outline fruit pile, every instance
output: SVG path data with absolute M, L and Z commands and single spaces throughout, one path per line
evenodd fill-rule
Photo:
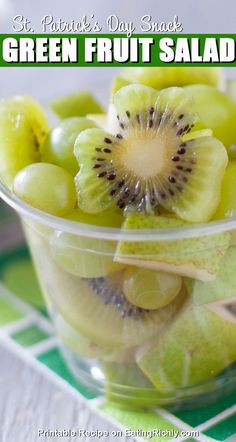
M 230 370 L 236 361 L 236 320 L 227 307 L 236 303 L 236 248 L 234 241 L 236 234 L 232 231 L 221 231 L 216 227 L 207 233 L 191 235 L 191 226 L 203 223 L 236 216 L 236 117 L 235 88 L 232 82 L 227 84 L 218 68 L 180 68 L 128 68 L 113 80 L 110 101 L 107 111 L 87 92 L 76 93 L 52 103 L 52 108 L 60 119 L 55 128 L 49 129 L 43 109 L 29 97 L 14 97 L 0 101 L 0 178 L 21 200 L 35 208 L 74 223 L 81 223 L 87 227 L 78 224 L 78 234 L 47 227 L 33 221 L 25 223 L 25 229 L 48 304 L 56 306 L 55 326 L 62 340 L 80 356 L 93 359 L 98 358 L 106 376 L 108 385 L 126 385 L 155 389 L 156 397 L 161 397 L 165 392 L 210 382 Z M 104 227 L 104 239 L 95 234 L 92 225 Z M 112 238 L 112 232 L 121 234 Z M 111 234 L 106 240 L 106 231 Z

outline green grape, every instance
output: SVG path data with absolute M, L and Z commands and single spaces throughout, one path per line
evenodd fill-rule
M 177 296 L 181 289 L 182 283 L 182 278 L 178 275 L 177 275 L 141 268 L 132 267 L 125 270 L 123 287 L 124 293 L 129 302 L 138 307 L 152 310 L 164 307 L 172 301 Z
M 236 105 L 229 97 L 222 92 L 211 86 L 203 85 L 191 85 L 184 88 L 193 96 L 195 109 L 200 118 L 200 122 L 194 127 L 197 129 L 201 129 L 205 128 L 212 129 L 214 137 L 218 138 L 228 149 L 232 144 L 236 143 Z
M 74 275 L 86 278 L 93 278 L 102 277 L 121 270 L 124 266 L 113 261 L 114 256 L 117 244 L 113 241 L 70 234 L 65 232 L 55 232 L 51 239 L 51 249 L 54 259 L 59 266 L 68 272 Z M 66 215 L 65 219 L 86 224 L 104 227 L 118 228 L 121 227 L 123 220 L 122 211 L 111 210 L 107 210 L 95 215 L 83 212 L 80 208 L 76 208 Z
M 91 214 L 84 212 L 79 208 L 75 208 L 72 212 L 65 216 L 66 219 L 78 222 L 85 224 L 96 225 L 96 226 L 107 227 L 117 228 L 121 227 L 123 221 L 123 217 L 121 212 L 119 212 L 108 210 L 101 212 L 98 214 Z
M 103 108 L 93 96 L 93 95 L 86 91 L 81 91 L 79 92 L 73 93 L 60 98 L 51 103 L 51 107 L 56 114 L 62 119 L 72 117 L 81 116 L 79 117 L 85 116 L 88 114 L 103 113 Z
M 113 261 L 117 244 L 113 241 L 101 239 L 70 234 L 68 233 L 58 231 L 60 232 L 55 232 L 51 239 L 50 243 L 52 255 L 58 266 L 59 266 L 70 274 L 84 278 L 96 278 L 103 277 L 123 269 L 124 265 Z
M 19 96 L 8 99 L 4 99 L 0 100 L 0 153 L 1 160 L 0 165 L 0 176 L 4 183 L 11 189 L 16 173 L 24 167 L 32 163 L 40 161 L 40 149 L 49 130 L 44 112 L 40 106 L 35 101 L 28 97 Z
M 219 205 L 214 215 L 214 219 L 220 219 L 225 217 L 229 217 L 236 216 L 236 194 L 235 190 L 236 176 L 236 162 L 231 161 L 227 168 L 223 179 L 221 191 L 221 197 Z
M 62 216 L 72 211 L 76 204 L 76 194 L 74 180 L 72 176 L 67 171 L 60 167 L 55 165 L 44 163 L 35 163 L 24 168 L 19 172 L 17 174 L 14 180 L 13 189 L 17 196 L 34 207 L 57 216 Z
M 236 160 L 236 142 L 235 144 L 231 144 L 228 149 L 228 154 L 230 159 L 232 160 Z
M 42 160 L 46 162 L 52 163 L 65 168 L 67 170 L 74 176 L 78 172 L 79 166 L 77 161 L 74 155 L 74 144 L 76 139 L 80 132 L 86 129 L 96 127 L 96 126 L 93 122 L 86 118 L 80 117 L 72 117 L 61 121 L 58 126 L 57 126 L 51 131 L 42 147 Z

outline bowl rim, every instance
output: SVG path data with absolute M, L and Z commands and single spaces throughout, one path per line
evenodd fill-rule
M 80 223 L 76 221 L 69 220 L 55 216 L 37 209 L 23 201 L 12 192 L 0 181 L 0 197 L 10 206 L 16 211 L 18 215 L 24 219 L 30 219 L 40 224 L 56 230 L 81 236 L 107 240 L 120 241 L 161 241 L 181 239 L 194 238 L 225 232 L 236 229 L 236 216 L 230 218 L 199 224 L 193 224 L 189 226 L 165 229 L 130 229 L 101 227 L 94 225 Z

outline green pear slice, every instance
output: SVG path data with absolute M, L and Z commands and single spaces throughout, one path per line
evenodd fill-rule
M 140 368 L 157 388 L 162 389 L 173 389 L 181 387 L 186 387 L 212 380 L 232 363 L 236 360 L 236 322 L 229 321 L 221 312 L 220 310 L 216 311 L 211 310 L 206 306 L 194 306 L 191 301 L 188 301 L 185 307 L 172 323 L 166 328 L 155 342 L 151 342 L 141 347 L 136 356 L 136 360 Z
M 230 234 L 226 232 L 197 237 L 170 240 L 142 241 L 129 241 L 121 240 L 118 245 L 114 260 L 117 262 L 181 275 L 197 279 L 201 281 L 210 281 L 214 280 L 219 270 L 222 259 L 229 245 L 230 239 Z M 168 229 L 191 226 L 191 224 L 173 217 L 161 216 L 150 216 L 134 214 L 128 216 L 123 226 L 124 230 L 129 229 L 148 229 L 147 236 L 152 234 L 151 229 Z
M 229 302 L 229 300 L 236 301 L 236 247 L 230 247 L 227 251 L 221 262 L 221 265 L 217 276 L 214 281 L 206 282 L 199 281 L 195 281 L 190 279 L 186 279 L 185 283 L 187 287 L 189 295 L 191 295 L 193 300 L 194 304 L 198 305 L 219 302 Z

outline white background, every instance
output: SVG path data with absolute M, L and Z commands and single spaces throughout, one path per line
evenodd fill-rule
M 236 27 L 236 0 L 178 0 L 121 0 L 72 0 L 0 0 L 0 5 L 9 2 L 11 9 L 2 27 L 2 32 L 12 32 L 12 24 L 11 17 L 18 14 L 26 16 L 32 23 L 35 32 L 41 32 L 40 19 L 47 14 L 52 14 L 56 20 L 60 17 L 68 21 L 72 19 L 78 20 L 84 15 L 90 16 L 93 12 L 106 33 L 106 19 L 111 14 L 115 14 L 125 21 L 133 21 L 137 27 L 140 19 L 145 14 L 151 14 L 155 22 L 173 20 L 174 15 L 178 15 L 179 19 L 183 23 L 184 33 L 235 33 Z M 105 103 L 107 95 L 104 88 L 108 83 L 114 74 L 114 68 L 63 68 L 0 68 L 0 97 L 18 94 L 29 94 L 45 103 L 60 95 L 79 89 L 92 89 Z M 227 75 L 232 77 L 235 73 L 235 68 L 227 68 Z

